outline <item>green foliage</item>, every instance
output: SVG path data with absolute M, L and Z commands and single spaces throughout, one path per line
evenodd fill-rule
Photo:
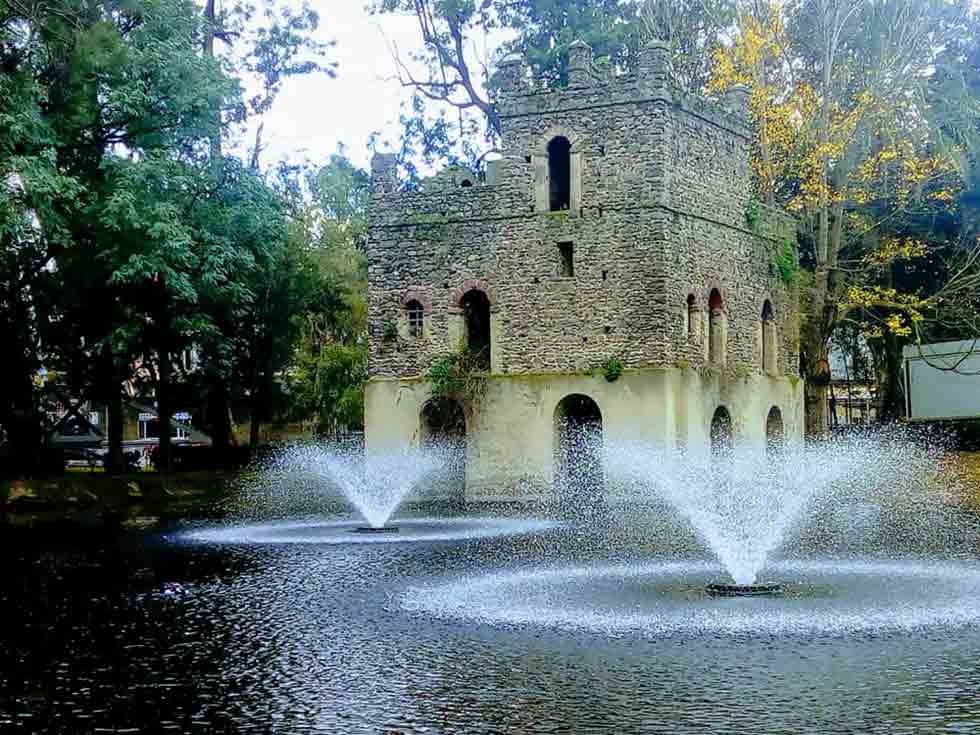
M 770 256 L 770 270 L 779 277 L 786 286 L 793 286 L 797 281 L 799 270 L 796 258 L 795 250 L 791 241 L 787 239 L 777 246 L 775 250 Z
M 737 4 L 735 0 L 642 0 L 640 14 L 649 37 L 666 42 L 671 50 L 674 81 L 682 92 L 703 95 L 706 91 L 717 52 L 730 37 L 731 30 L 736 18 Z
M 750 198 L 745 211 L 745 218 L 747 226 L 754 232 L 757 231 L 761 215 L 761 204 L 756 198 Z
M 382 338 L 384 341 L 391 342 L 396 341 L 398 337 L 398 332 L 396 324 L 390 320 L 383 323 L 382 328 Z
M 460 351 L 444 354 L 435 359 L 426 374 L 430 387 L 432 400 L 444 402 L 455 400 L 467 405 L 479 403 L 485 393 L 487 384 L 487 373 L 482 368 L 478 354 L 465 349 Z
M 752 374 L 752 369 L 748 366 L 744 364 L 736 364 L 731 370 L 731 374 L 736 378 L 742 380 L 747 380 Z
M 402 82 L 414 91 L 409 107 L 400 115 L 401 139 L 395 147 L 402 179 L 410 189 L 419 187 L 420 169 L 438 164 L 461 165 L 477 171 L 483 167 L 483 151 L 495 145 L 501 126 L 494 102 L 498 90 L 488 71 L 493 60 L 515 52 L 527 57 L 533 76 L 554 88 L 568 83 L 568 49 L 576 39 L 590 44 L 596 57 L 608 57 L 615 69 L 630 69 L 646 35 L 638 16 L 638 1 L 634 0 L 480 0 L 372 0 L 372 12 L 415 15 L 421 31 L 418 46 L 406 52 L 406 62 L 415 70 L 411 78 L 403 74 Z M 489 36 L 507 39 L 491 52 L 492 59 L 480 59 L 471 51 Z M 380 142 L 375 135 L 371 141 L 372 148 Z
M 294 421 L 315 417 L 318 432 L 328 434 L 344 429 L 356 429 L 363 426 L 363 394 L 367 373 L 367 264 L 363 249 L 366 232 L 367 175 L 339 153 L 332 156 L 324 166 L 306 177 L 314 194 L 312 203 L 298 205 L 290 236 L 308 255 L 313 265 L 317 294 L 303 315 L 302 337 L 287 371 L 290 400 L 285 415 Z M 393 338 L 397 338 L 397 330 L 392 322 Z
M 612 67 L 630 69 L 646 35 L 638 17 L 638 3 L 615 0 L 521 0 L 517 2 L 498 2 L 497 7 L 501 24 L 517 33 L 519 37 L 504 45 L 504 51 L 525 54 L 534 77 L 553 87 L 564 86 L 568 80 L 568 49 L 575 40 L 582 40 L 592 48 L 594 57 L 608 57 Z
M 342 427 L 357 429 L 363 427 L 364 384 L 366 380 L 367 350 L 363 343 L 351 345 L 333 342 L 323 346 L 319 353 L 300 351 L 288 376 L 291 401 L 289 416 L 301 420 L 312 416 L 316 418 L 317 433 L 329 434 Z
M 208 376 L 232 394 L 247 396 L 254 407 L 267 402 L 276 385 L 274 377 L 291 355 L 313 288 L 310 259 L 288 242 L 287 198 L 239 160 L 219 156 L 223 128 L 269 106 L 285 76 L 329 69 L 318 61 L 324 47 L 311 39 L 318 19 L 307 9 L 279 16 L 270 2 L 261 21 L 250 18 L 254 8 L 236 6 L 209 23 L 193 0 L 96 0 L 85 3 L 0 3 L 0 339 L 14 354 L 7 364 L 17 377 L 0 388 L 0 430 L 17 425 L 16 436 L 38 434 L 21 420 L 33 412 L 31 378 L 40 365 L 58 373 L 61 386 L 75 396 L 103 400 L 119 395 L 121 382 L 137 365 L 162 406 L 170 390 L 196 389 L 178 367 L 176 354 L 195 347 Z M 218 37 L 237 46 L 220 59 L 205 49 L 213 27 Z M 259 96 L 246 101 L 241 95 L 245 73 L 257 73 L 263 85 Z
M 622 374 L 624 369 L 624 365 L 621 359 L 615 355 L 610 355 L 600 362 L 593 368 L 592 372 L 602 374 L 605 379 L 609 382 L 615 382 Z

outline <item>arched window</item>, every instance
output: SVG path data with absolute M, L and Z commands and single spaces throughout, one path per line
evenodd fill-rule
M 777 371 L 777 353 L 775 323 L 774 314 L 771 302 L 767 298 L 764 302 L 761 315 L 762 342 L 762 367 L 764 371 L 769 374 L 775 374 Z
M 718 456 L 722 456 L 730 454 L 733 448 L 733 428 L 731 415 L 724 406 L 719 406 L 714 413 L 710 428 L 710 446 L 712 455 Z
M 484 369 L 489 370 L 491 365 L 491 348 L 490 302 L 486 294 L 482 291 L 474 289 L 467 292 L 461 300 L 464 314 L 466 330 L 466 346 L 469 352 L 475 356 L 478 365 Z
M 686 333 L 689 339 L 695 336 L 697 328 L 697 306 L 694 294 L 688 294 L 686 302 Z
M 709 362 L 717 364 L 724 364 L 726 353 L 726 320 L 722 296 L 718 289 L 713 289 L 710 293 L 708 305 L 709 309 L 709 327 L 708 354 Z
M 411 300 L 405 305 L 408 321 L 408 333 L 411 338 L 419 338 L 423 336 L 424 330 L 424 310 L 422 304 L 416 300 Z
M 784 435 L 783 423 L 781 413 L 779 407 L 773 406 L 769 411 L 766 422 L 766 448 L 768 454 L 773 455 L 780 453 L 783 447 Z
M 561 211 L 570 209 L 571 193 L 571 145 L 567 138 L 560 136 L 550 140 L 547 148 L 550 189 L 550 211 Z

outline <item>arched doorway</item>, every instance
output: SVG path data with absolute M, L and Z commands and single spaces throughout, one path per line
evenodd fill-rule
M 769 412 L 766 421 L 766 446 L 767 454 L 773 455 L 781 452 L 784 444 L 784 433 L 783 422 L 780 409 L 774 405 Z
M 423 405 L 421 413 L 421 445 L 423 449 L 431 449 L 445 453 L 448 489 L 448 495 L 462 499 L 465 493 L 466 456 L 467 452 L 465 412 L 459 402 L 449 399 L 431 399 Z
M 712 455 L 717 456 L 723 456 L 728 455 L 732 452 L 733 446 L 733 426 L 731 416 L 727 409 L 723 406 L 719 406 L 714 413 L 711 423 L 710 430 L 710 446 Z
M 484 292 L 473 288 L 463 296 L 460 302 L 463 310 L 466 332 L 466 349 L 473 355 L 480 369 L 489 370 L 491 365 L 491 339 L 490 300 Z
M 556 490 L 570 502 L 596 500 L 601 498 L 603 486 L 602 457 L 602 417 L 598 405 L 590 397 L 580 394 L 572 394 L 562 399 L 555 409 L 556 463 L 555 470 Z

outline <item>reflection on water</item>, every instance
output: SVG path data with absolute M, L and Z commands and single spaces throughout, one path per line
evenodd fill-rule
M 182 527 L 144 531 L 18 531 L 3 535 L 0 598 L 6 624 L 0 628 L 0 732 L 86 733 L 115 728 L 142 732 L 369 733 L 672 733 L 688 731 L 778 733 L 980 731 L 980 631 L 975 627 L 866 631 L 844 636 L 815 632 L 739 635 L 706 633 L 682 638 L 547 627 L 531 623 L 502 626 L 402 609 L 405 592 L 449 579 L 554 562 L 557 555 L 597 564 L 609 562 L 605 544 L 590 545 L 577 533 L 554 530 L 523 536 L 409 544 L 344 544 L 201 545 L 173 540 Z M 599 605 L 643 605 L 649 592 L 619 593 L 608 580 L 599 585 Z M 545 601 L 547 591 L 538 590 L 526 604 Z

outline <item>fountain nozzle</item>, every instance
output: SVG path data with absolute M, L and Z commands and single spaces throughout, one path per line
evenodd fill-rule
M 361 526 L 353 529 L 352 533 L 371 534 L 397 533 L 400 529 L 396 526 L 383 525 L 385 526 Z
M 783 590 L 782 585 L 777 583 L 761 584 L 730 584 L 712 583 L 707 585 L 706 590 L 710 596 L 723 597 L 775 596 L 782 594 Z

